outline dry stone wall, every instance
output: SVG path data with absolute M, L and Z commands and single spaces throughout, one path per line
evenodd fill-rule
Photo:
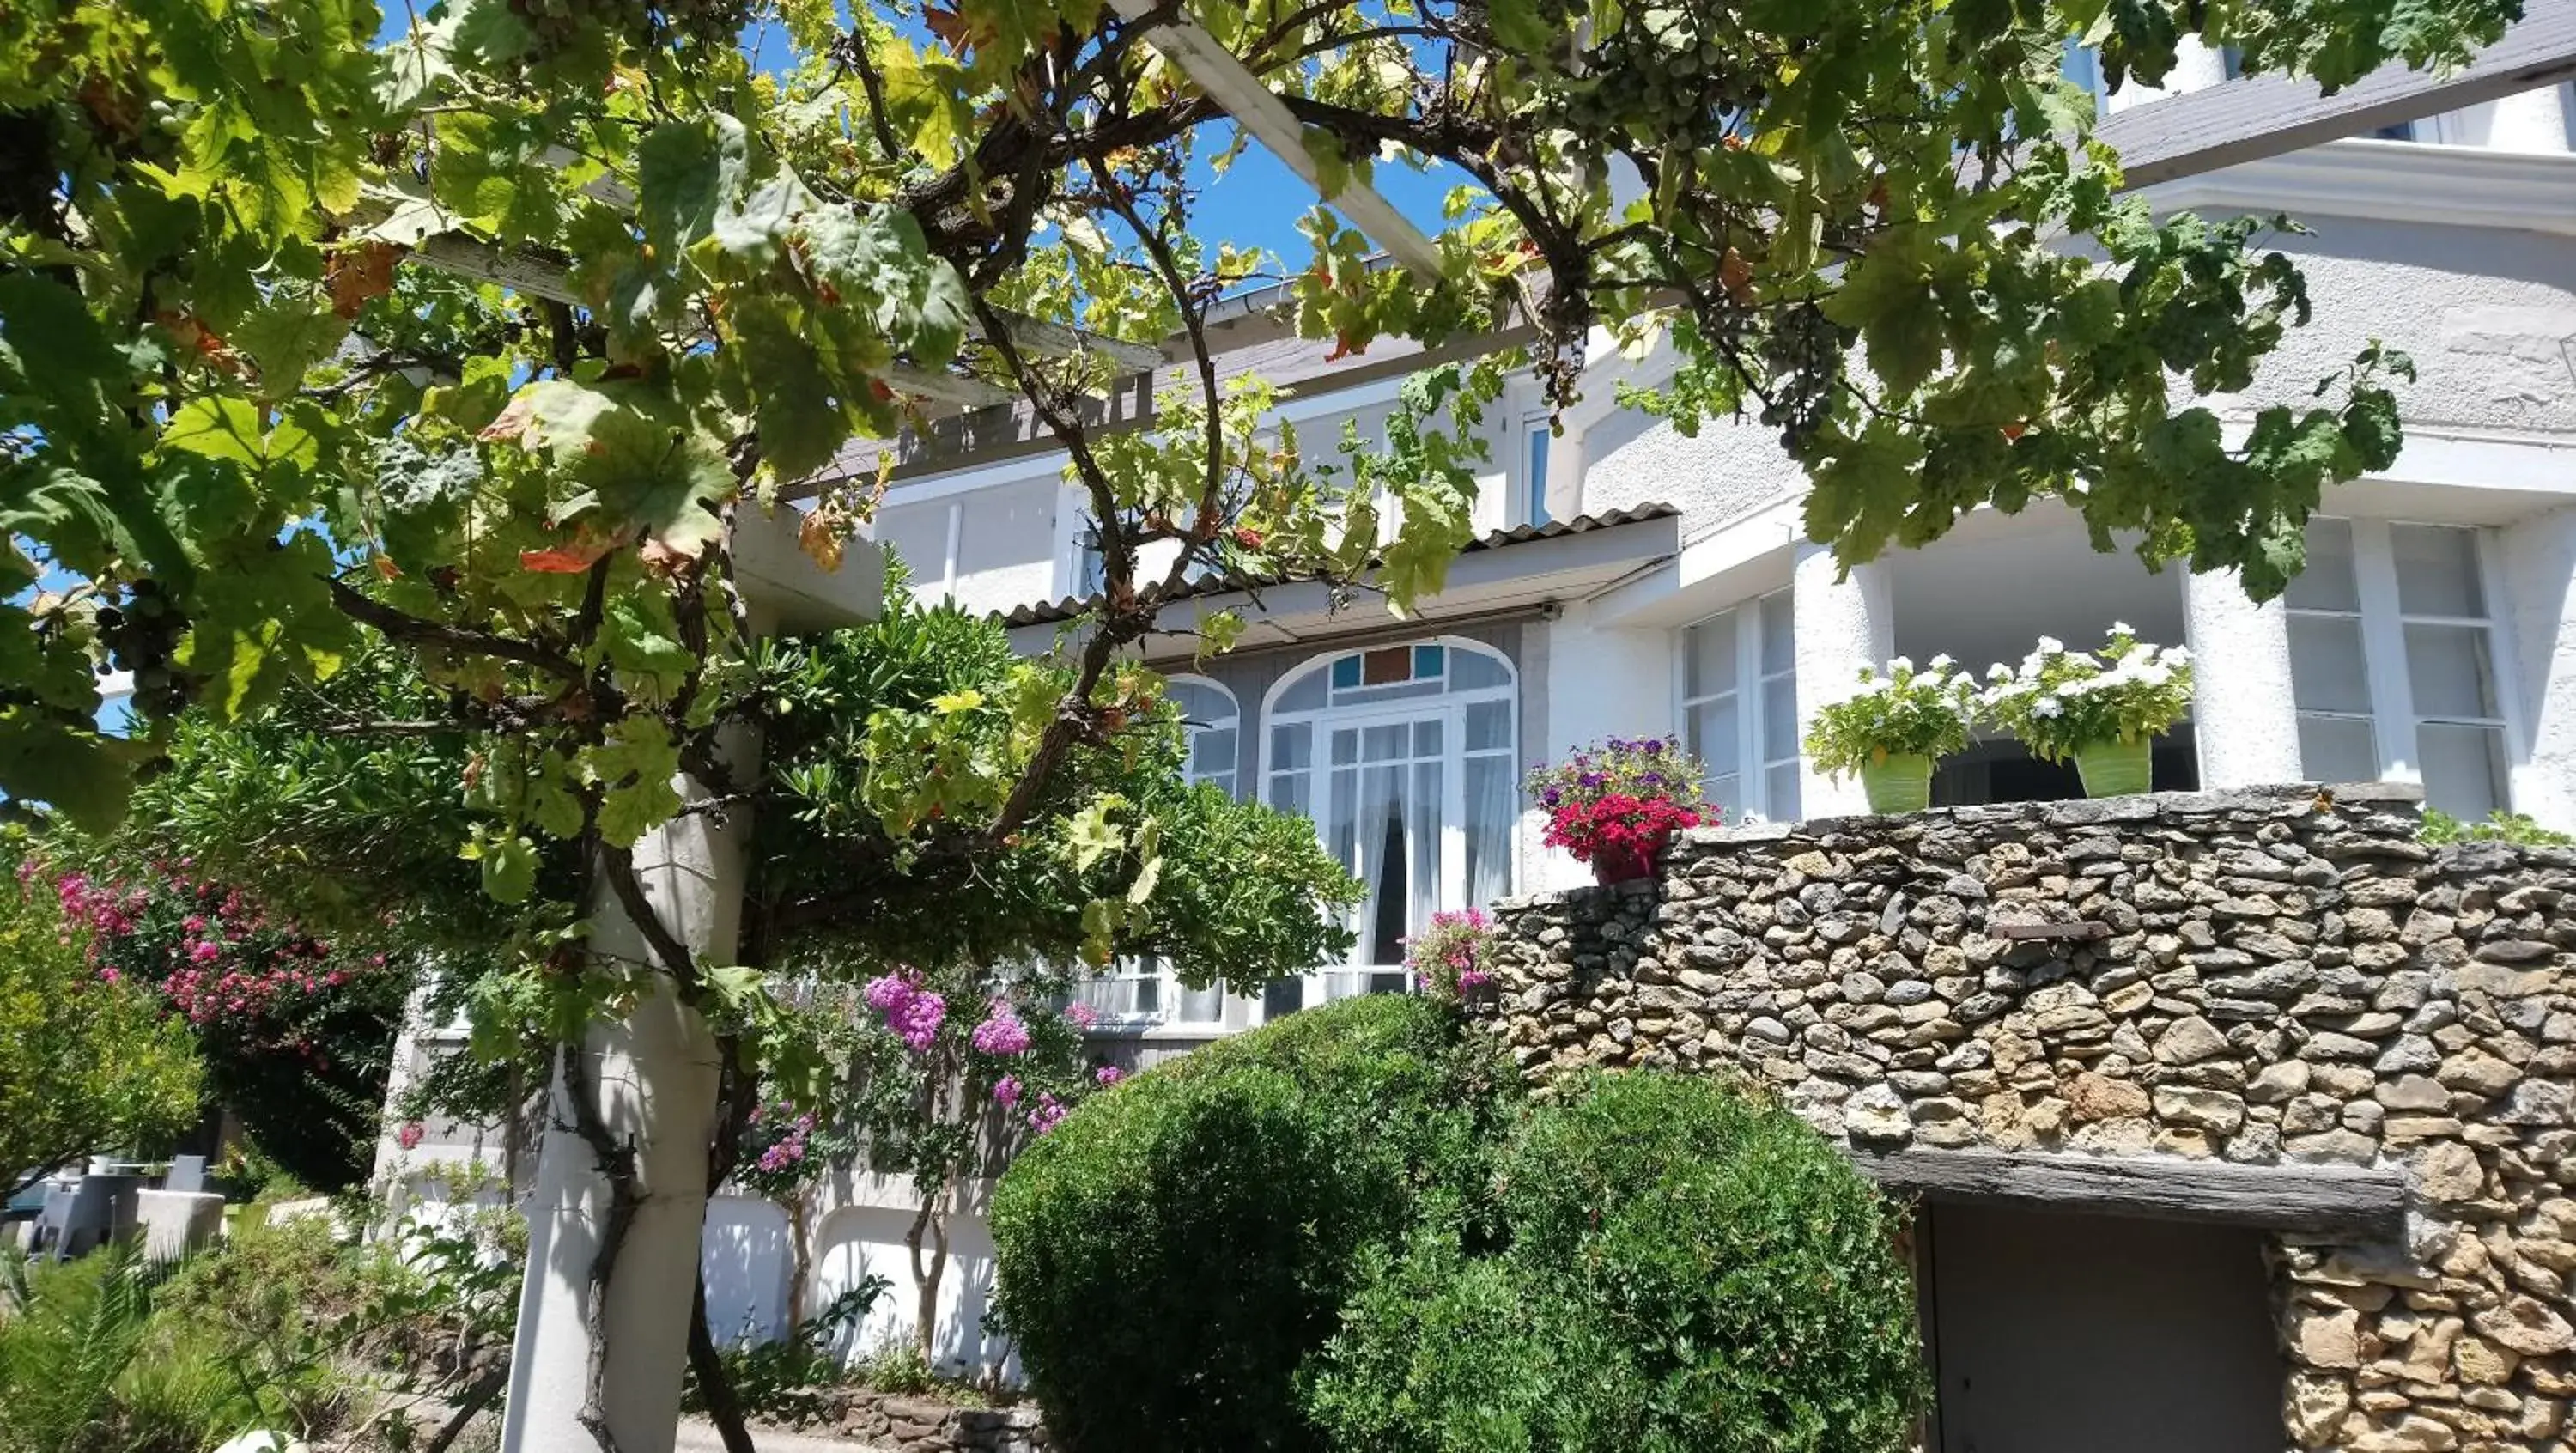
M 1047 1453 L 1051 1446 L 1034 1406 L 990 1409 L 967 1408 L 933 1400 L 907 1397 L 866 1389 L 851 1389 L 831 1420 L 838 1434 L 893 1453 Z
M 1965 809 L 1693 833 L 1673 846 L 1658 880 L 1508 902 L 1496 909 L 1506 934 L 1488 1023 L 1533 1082 L 1586 1066 L 1664 1066 L 1742 1074 L 1857 1151 L 1945 1150 L 2217 1160 L 2255 1167 L 2345 1164 L 2403 1169 L 2409 1186 L 2403 1226 L 2370 1245 L 2276 1234 L 2273 1245 L 2282 1341 L 2292 1369 L 2284 1397 L 2285 1446 L 2374 1452 L 2527 1449 L 2566 1453 L 2576 1345 L 2576 1158 L 2576 853 L 2495 845 L 2423 846 L 2410 789 L 2293 789 Z

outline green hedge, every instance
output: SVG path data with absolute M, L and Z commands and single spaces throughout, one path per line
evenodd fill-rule
M 996 1194 L 997 1301 L 1052 1430 L 1067 1453 L 1232 1453 L 1241 1449 L 1351 1453 L 1891 1453 L 1905 1446 L 1921 1387 L 1912 1294 L 1887 1206 L 1829 1144 L 1778 1105 L 1714 1079 L 1639 1072 L 1572 1081 L 1557 1104 L 1524 1108 L 1479 1041 L 1462 1044 L 1450 1016 L 1420 1000 L 1375 997 L 1309 1012 L 1168 1064 L 1088 1103 L 1011 1167 Z
M 1818 1135 L 1783 1109 L 1708 1078 L 1637 1072 L 1578 1083 L 1562 1104 L 1537 1109 L 1515 1135 L 1502 1164 L 1504 1247 L 1480 1257 L 1441 1226 L 1422 1226 L 1399 1253 L 1377 1255 L 1312 1383 L 1308 1410 L 1336 1448 L 1384 1453 L 1683 1453 L 1874 1453 L 1905 1448 L 1922 1388 L 1911 1279 L 1893 1249 L 1893 1220 L 1877 1193 Z
M 1298 1407 L 1296 1371 L 1332 1335 L 1370 1247 L 1400 1235 L 1427 1196 L 1447 1206 L 1471 1201 L 1490 1179 L 1495 1117 L 1508 1080 L 1476 1051 L 1461 1046 L 1449 1016 L 1422 1000 L 1371 996 L 1300 1014 L 1162 1066 L 1092 1101 L 1017 1158 L 998 1190 L 992 1219 L 999 1261 L 998 1305 L 1057 1441 L 1070 1453 L 1145 1450 L 1293 1450 L 1320 1446 Z

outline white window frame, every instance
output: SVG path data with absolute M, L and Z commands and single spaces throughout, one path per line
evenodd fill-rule
M 1501 685 L 1381 702 L 1335 706 L 1330 700 L 1329 673 L 1337 660 L 1387 646 L 1335 649 L 1318 654 L 1286 672 L 1264 694 L 1259 729 L 1261 763 L 1256 801 L 1272 803 L 1274 783 L 1293 774 L 1303 774 L 1309 813 L 1327 810 L 1332 767 L 1329 731 L 1417 721 L 1437 714 L 1442 720 L 1442 822 L 1438 901 L 1443 912 L 1470 907 L 1466 880 L 1466 714 L 1470 706 L 1500 702 L 1507 706 L 1507 741 L 1503 749 L 1480 749 L 1475 756 L 1502 755 L 1509 773 L 1519 761 L 1521 674 L 1508 655 L 1482 642 L 1444 635 L 1387 644 L 1409 649 L 1433 645 L 1486 659 L 1502 668 L 1505 679 Z M 1332 998 L 1333 975 L 1356 976 L 1399 971 L 1402 966 L 1368 963 L 1357 945 L 1349 962 L 1304 974 L 1301 1007 L 1316 1007 Z M 1311 731 L 1308 763 L 1301 769 L 1278 770 L 1271 760 L 1274 729 L 1286 725 L 1307 725 Z M 1506 896 L 1518 890 L 1520 853 L 1519 784 L 1513 778 L 1514 805 L 1506 820 L 1503 851 Z M 1327 704 L 1320 709 L 1281 712 L 1276 703 L 1292 688 L 1319 672 L 1327 674 Z M 1330 848 L 1323 819 L 1310 815 L 1320 839 Z M 1256 1023 L 1267 1011 L 1256 1004 Z
M 1159 993 L 1160 1007 L 1152 1022 L 1176 1030 L 1221 1030 L 1226 1020 L 1228 1002 L 1236 997 L 1219 986 L 1215 1019 L 1186 1019 L 1180 1016 L 1189 991 L 1180 983 L 1176 970 L 1167 963 L 1158 965 L 1162 981 Z M 1241 797 L 1246 738 L 1250 725 L 1235 691 L 1218 681 L 1198 674 L 1180 673 L 1167 678 L 1172 685 L 1186 684 L 1222 695 L 1232 713 L 1230 724 L 1236 735 L 1235 757 L 1225 775 L 1231 796 Z M 1185 721 L 1184 779 L 1193 784 L 1211 779 L 1197 772 L 1195 764 L 1195 740 L 1202 731 L 1218 729 L 1218 724 Z
M 1170 685 L 1185 685 L 1214 692 L 1223 697 L 1233 713 L 1229 724 L 1236 733 L 1235 763 L 1225 773 L 1231 787 L 1231 795 L 1242 798 L 1241 784 L 1246 736 L 1249 726 L 1239 698 L 1232 689 L 1213 679 L 1192 673 L 1174 673 L 1165 678 Z M 1183 769 L 1184 780 L 1192 784 L 1211 779 L 1196 771 L 1194 746 L 1196 739 L 1203 731 L 1220 729 L 1219 723 L 1190 721 L 1184 718 L 1185 745 L 1193 749 L 1185 754 Z
M 1545 411 L 1523 416 L 1517 472 L 1521 485 L 1514 503 L 1518 513 L 1515 524 L 1543 528 L 1554 522 L 1546 506 L 1548 478 L 1558 441 L 1555 436 L 1555 419 Z
M 1763 700 L 1774 682 L 1786 682 L 1795 700 L 1796 666 L 1793 588 L 1785 586 L 1743 599 L 1686 625 L 1673 633 L 1673 736 L 1688 749 L 1692 711 L 1731 694 L 1736 700 L 1739 814 L 1785 820 L 1768 798 L 1772 768 L 1799 764 L 1803 760 L 1802 724 L 1792 717 L 1792 739 L 1785 754 L 1773 755 L 1765 750 Z M 1694 695 L 1690 691 L 1690 633 L 1732 614 L 1736 643 L 1734 682 L 1728 688 Z M 1774 601 L 1791 611 L 1791 662 L 1782 670 L 1765 672 L 1762 659 L 1762 621 Z
M 2418 728 L 2425 724 L 2471 726 L 2500 731 L 2506 760 L 2500 784 L 2505 810 L 2515 810 L 2515 767 L 2529 758 L 2511 639 L 2498 588 L 2502 579 L 2494 529 L 2451 521 L 2334 516 L 2350 529 L 2358 612 L 2284 606 L 2290 614 L 2359 620 L 2374 742 L 2382 781 L 2423 784 Z M 2420 716 L 2415 706 L 2405 631 L 2410 624 L 2484 630 L 2497 709 L 2492 717 Z M 2470 534 L 2479 592 L 2487 612 L 2484 619 L 2411 613 L 2404 610 L 2392 542 L 2394 527 L 2460 530 Z M 2302 712 L 2298 714 L 2358 719 L 2352 712 Z

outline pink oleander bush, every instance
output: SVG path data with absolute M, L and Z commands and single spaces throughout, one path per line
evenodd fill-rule
M 19 867 L 22 884 L 49 882 L 71 933 L 86 930 L 89 957 L 101 980 L 147 987 L 159 996 L 168 1015 L 187 1024 L 197 1040 L 212 1097 L 238 1116 L 262 1151 L 308 1186 L 332 1191 L 362 1185 L 369 1170 L 393 1042 L 415 973 L 375 945 L 320 935 L 278 914 L 235 887 L 199 877 L 186 859 L 117 879 L 81 870 L 53 870 L 30 859 Z

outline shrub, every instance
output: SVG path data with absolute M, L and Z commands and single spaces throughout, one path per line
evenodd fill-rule
M 6 1292 L 0 1295 L 0 1453 L 194 1453 L 250 1426 L 259 1410 L 228 1363 L 216 1332 L 159 1307 L 163 1270 L 144 1262 L 131 1243 L 118 1243 L 79 1261 L 38 1267 L 14 1259 L 0 1269 Z
M 105 975 L 88 959 L 89 934 L 65 915 L 51 886 L 16 872 L 0 857 L 0 1182 L 0 1195 L 13 1194 L 28 1177 L 94 1153 L 160 1149 L 198 1118 L 199 1067 L 184 1026 L 162 1022 L 157 998 L 148 987 Z
M 999 1264 L 998 1304 L 1053 1433 L 1070 1453 L 1116 1450 L 1279 1450 L 1319 1446 L 1297 1407 L 1296 1372 L 1330 1337 L 1370 1248 L 1398 1239 L 1422 1202 L 1473 1207 L 1489 1183 L 1495 1115 L 1508 1081 L 1437 1006 L 1411 998 L 1374 996 L 1306 1012 L 1159 1067 L 1091 1100 L 1016 1160 L 996 1193 L 993 1221 Z
M 2429 845 L 2448 845 L 2466 842 L 2498 842 L 2519 846 L 2556 847 L 2576 845 L 2576 836 L 2542 826 L 2529 815 L 2498 810 L 2481 822 L 2467 822 L 2433 809 L 2424 810 L 2418 836 Z
M 892 1284 L 885 1276 L 867 1275 L 816 1315 L 798 1324 L 790 1336 L 768 1341 L 744 1341 L 717 1350 L 739 1410 L 746 1416 L 801 1425 L 822 1421 L 834 1413 L 834 1393 L 853 1379 L 836 1351 Z M 706 1412 L 705 1392 L 694 1365 L 685 1372 L 682 1409 L 693 1414 Z
M 1700 1453 L 1898 1450 L 1906 1445 L 1921 1387 L 1910 1281 L 1892 1246 L 1893 1221 L 1882 1199 L 1815 1132 L 1778 1107 L 1706 1078 L 1635 1072 L 1580 1084 L 1566 1103 L 1536 1110 L 1514 1136 L 1501 1168 L 1502 1244 L 1483 1255 L 1447 1227 L 1424 1224 L 1399 1252 L 1379 1252 L 1308 1387 L 1307 1412 L 1336 1448 L 1373 1453 L 1594 1453 Z

